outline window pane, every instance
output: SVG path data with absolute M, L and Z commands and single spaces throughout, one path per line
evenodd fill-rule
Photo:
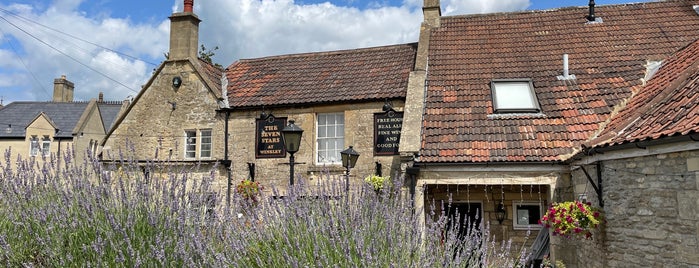
M 186 132 L 185 130 L 185 158 L 195 158 L 196 156 L 196 131 L 191 130 L 187 130 Z
M 318 125 L 327 125 L 327 121 L 328 115 L 326 114 L 321 114 L 319 115 L 318 116 Z
M 35 136 L 33 136 L 30 141 L 30 154 L 31 156 L 35 156 L 38 155 L 39 149 L 39 142 L 37 137 Z
M 211 157 L 211 151 L 212 145 L 211 132 L 213 132 L 209 129 L 204 129 L 206 130 L 201 130 L 200 152 L 200 157 L 206 158 Z
M 344 125 L 340 124 L 336 126 L 335 131 L 335 136 L 338 137 L 343 137 L 344 135 Z
M 538 226 L 538 222 L 541 217 L 541 204 L 524 204 L 519 204 L 515 206 L 514 213 L 515 227 L 524 228 L 530 228 Z
M 534 102 L 535 98 L 533 95 L 533 89 L 530 88 L 530 81 L 498 82 L 493 82 L 494 101 L 495 109 L 537 109 L 536 103 Z
M 324 125 L 319 125 L 318 128 L 318 138 L 326 138 L 327 136 L 326 126 Z
M 317 147 L 317 159 L 318 163 L 338 163 L 340 158 L 339 152 L 343 150 L 344 144 L 344 113 L 336 113 L 334 114 L 320 114 L 317 116 L 318 120 Z
M 51 142 L 49 138 L 48 137 L 44 137 L 44 138 L 42 141 L 42 151 L 44 156 L 49 156 L 50 154 L 50 146 Z
M 342 114 L 336 114 L 336 119 L 335 123 L 338 125 L 344 125 L 344 115 Z

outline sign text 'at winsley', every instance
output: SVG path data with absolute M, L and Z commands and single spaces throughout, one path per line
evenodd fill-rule
M 398 112 L 390 111 L 386 113 L 380 113 L 374 114 L 374 155 L 395 155 L 399 154 L 399 144 L 403 118 L 403 112 Z
M 287 118 L 276 118 L 270 114 L 267 118 L 256 120 L 256 146 L 255 150 L 256 158 L 284 158 L 286 155 L 286 151 L 283 145 L 281 131 L 286 124 Z

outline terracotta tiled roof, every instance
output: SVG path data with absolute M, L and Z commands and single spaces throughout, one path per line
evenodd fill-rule
M 199 58 L 198 62 L 202 68 L 202 74 L 208 81 L 213 88 L 212 89 L 220 98 L 221 90 L 221 80 L 223 73 L 222 68 L 218 67 L 211 63 Z
M 696 1 L 673 1 L 606 6 L 598 6 L 596 15 L 602 18 L 603 23 L 586 23 L 587 8 L 566 8 L 553 10 L 447 17 L 441 18 L 441 26 L 432 33 L 429 51 L 428 85 L 420 162 L 450 162 L 562 161 L 573 155 L 584 142 L 593 136 L 609 118 L 613 111 L 641 87 L 648 60 L 662 60 L 699 37 L 699 17 L 692 6 Z M 509 79 L 514 78 L 531 78 L 541 107 L 541 114 L 503 116 L 493 114 L 490 82 L 494 79 Z M 556 78 L 562 74 L 562 56 L 569 53 L 570 71 L 578 79 L 561 81 Z
M 660 138 L 665 136 L 684 135 L 699 132 L 699 39 L 664 62 L 661 68 L 645 87 L 634 95 L 625 108 L 615 115 L 609 124 L 593 144 L 608 146 L 618 144 Z
M 338 51 L 289 55 L 243 60 L 234 63 L 227 68 L 229 106 L 234 107 L 276 106 L 371 100 L 405 97 L 409 73 L 414 65 L 416 44 L 403 44 L 390 46 Z

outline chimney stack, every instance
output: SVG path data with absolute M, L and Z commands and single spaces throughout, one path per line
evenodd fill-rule
M 65 74 L 60 77 L 62 78 L 54 79 L 54 83 L 53 102 L 72 102 L 73 100 L 74 87 L 74 83 L 67 80 Z
M 98 102 L 101 103 L 105 102 L 104 101 L 104 96 L 103 92 L 99 92 L 98 98 Z
M 198 28 L 201 21 L 193 12 L 194 0 L 184 0 L 184 11 L 180 13 L 175 13 L 169 17 L 171 21 L 170 34 L 170 41 L 169 60 L 181 60 L 189 58 L 196 59 L 198 56 Z

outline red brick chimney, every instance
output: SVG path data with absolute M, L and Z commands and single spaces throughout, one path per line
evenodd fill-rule
M 169 60 L 180 60 L 189 58 L 196 59 L 198 56 L 198 27 L 201 20 L 193 12 L 194 0 L 184 0 L 184 11 L 180 13 L 175 13 L 170 16 L 171 23 L 170 32 L 170 43 Z

